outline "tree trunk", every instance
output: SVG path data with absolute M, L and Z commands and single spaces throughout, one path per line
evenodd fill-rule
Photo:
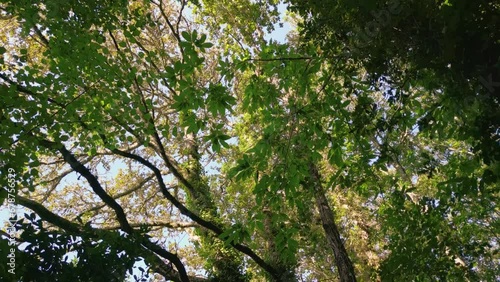
M 354 282 L 356 279 L 353 265 L 344 246 L 337 227 L 334 220 L 334 215 L 332 210 L 329 205 L 321 185 L 321 179 L 318 170 L 314 164 L 310 164 L 310 171 L 315 198 L 317 206 L 325 233 L 328 242 L 333 251 L 337 268 L 338 270 L 341 282 Z
M 203 214 L 204 217 L 215 222 L 219 222 L 220 218 L 210 192 L 209 186 L 205 183 L 202 177 L 204 173 L 200 161 L 200 155 L 198 151 L 197 137 L 191 133 L 185 135 L 186 139 L 188 158 L 187 169 L 187 178 L 193 187 L 193 189 L 188 189 L 188 207 L 199 214 Z M 196 228 L 198 237 L 200 236 L 200 248 L 204 249 L 204 253 L 209 253 L 207 259 L 211 260 L 212 269 L 214 277 L 211 281 L 227 281 L 242 282 L 246 281 L 246 275 L 242 272 L 243 267 L 236 251 L 228 247 L 209 231 L 203 228 Z

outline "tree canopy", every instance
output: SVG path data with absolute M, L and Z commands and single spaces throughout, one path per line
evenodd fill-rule
M 0 203 L 10 216 L 1 233 L 0 273 L 9 281 L 378 281 L 492 281 L 500 276 L 498 195 L 500 166 L 500 94 L 500 6 L 494 1 L 286 1 L 174 1 L 162 0 L 14 1 L 0 0 L 0 105 L 0 152 L 1 178 Z M 265 36 L 284 21 L 280 11 L 285 5 L 296 26 L 284 43 Z

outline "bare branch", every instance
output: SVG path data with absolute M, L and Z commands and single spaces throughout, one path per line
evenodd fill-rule
M 140 223 L 130 223 L 130 224 L 133 228 L 146 227 L 163 227 L 173 229 L 184 229 L 188 228 L 199 227 L 199 225 L 195 223 L 191 222 L 176 222 L 156 221 L 152 221 L 154 222 Z M 120 229 L 120 225 L 111 225 L 107 226 L 103 226 L 99 228 L 101 229 L 106 230 L 115 230 Z
M 34 25 L 34 28 L 35 32 L 40 39 L 46 47 L 49 47 L 49 43 L 48 39 L 47 39 L 36 25 Z
M 181 6 L 177 20 L 176 25 L 177 33 L 179 30 L 179 25 L 182 18 L 182 14 L 185 7 L 187 3 L 187 1 L 185 0 L 181 0 Z
M 150 175 L 143 180 L 133 187 L 114 196 L 113 197 L 115 200 L 130 194 L 142 188 L 146 183 L 152 179 L 153 179 L 154 175 Z M 77 215 L 76 218 L 80 218 L 83 214 L 99 210 L 106 206 L 105 204 L 100 204 L 84 211 Z
M 181 39 L 178 33 L 173 26 L 165 12 L 163 6 L 163 1 L 161 0 L 159 0 L 159 3 L 154 3 L 156 2 L 152 1 L 153 4 L 157 5 L 164 19 L 175 37 L 180 44 L 181 40 Z M 182 49 L 181 47 L 181 51 L 182 53 Z

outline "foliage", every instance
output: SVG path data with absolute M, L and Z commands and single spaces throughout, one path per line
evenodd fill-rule
M 17 278 L 26 281 L 93 281 L 96 276 L 111 281 L 123 281 L 127 270 L 131 270 L 139 255 L 134 251 L 136 242 L 122 237 L 116 233 L 103 234 L 93 238 L 80 233 L 78 237 L 67 234 L 60 234 L 48 230 L 44 230 L 40 219 L 36 220 L 35 214 L 25 216 L 29 223 L 20 223 L 16 228 L 23 231 L 20 240 L 28 242 L 33 242 L 24 249 L 18 262 L 21 267 L 17 271 L 22 274 Z M 75 258 L 71 259 L 68 255 L 68 251 L 75 252 Z M 106 245 L 109 243 L 116 245 L 114 246 Z M 120 265 L 114 262 L 121 261 Z
M 452 113 L 459 112 L 464 118 L 457 135 L 459 139 L 472 138 L 478 141 L 474 148 L 475 152 L 481 153 L 486 163 L 495 162 L 500 160 L 498 138 L 498 120 L 500 68 L 499 22 L 500 8 L 496 1 L 393 1 L 354 2 L 350 1 L 292 1 L 295 10 L 304 16 L 303 32 L 307 38 L 312 40 L 322 47 L 330 56 L 354 60 L 364 66 L 372 79 L 387 78 L 394 89 L 405 88 L 409 86 L 420 86 L 435 93 L 435 104 L 447 112 Z M 425 121 L 436 120 L 433 126 L 427 126 L 432 130 L 441 130 L 440 121 L 446 122 L 446 117 L 440 117 L 434 111 L 429 112 Z M 336 7 L 331 10 L 325 7 Z
M 490 38 L 498 32 L 472 25 L 487 4 L 409 2 L 404 4 L 379 2 L 317 1 L 293 3 L 292 10 L 304 15 L 300 44 L 265 41 L 262 33 L 278 21 L 277 1 L 264 1 L 261 6 L 251 1 L 89 1 L 81 3 L 54 0 L 39 2 L 1 1 L 2 61 L 0 76 L 2 184 L 16 178 L 16 203 L 31 212 L 17 223 L 18 259 L 15 280 L 93 281 L 97 279 L 159 281 L 274 281 L 373 280 L 378 281 L 491 280 L 499 274 L 498 263 L 498 141 L 489 134 L 496 123 L 498 101 L 492 94 L 482 99 L 485 89 L 475 89 L 473 78 L 492 70 L 490 62 L 473 51 L 479 62 L 466 73 L 465 68 L 473 63 L 460 54 L 472 47 L 459 45 L 471 36 Z M 366 45 L 354 33 L 371 11 L 385 7 L 394 13 Z M 459 38 L 444 33 L 425 46 L 420 39 L 434 34 L 453 19 L 451 34 L 459 34 L 458 26 L 464 25 L 465 35 Z M 494 55 L 497 45 L 487 40 L 483 49 Z M 495 24 L 494 9 L 480 19 Z M 452 14 L 468 8 L 473 16 L 464 13 Z M 0 194 L 3 201 L 12 191 Z M 451 63 L 450 74 L 443 65 Z M 427 29 L 428 14 L 433 21 Z

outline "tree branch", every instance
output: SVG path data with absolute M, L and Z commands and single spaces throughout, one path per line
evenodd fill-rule
M 115 199 L 115 200 L 130 194 L 138 190 L 143 187 L 143 185 L 152 179 L 153 179 L 153 175 L 150 175 L 143 180 L 135 186 L 127 190 L 117 194 L 111 198 Z M 95 206 L 80 213 L 76 216 L 76 218 L 80 218 L 83 214 L 90 212 L 99 210 L 105 206 L 105 204 L 101 204 L 96 206 Z
M 27 94 L 33 97 L 37 97 L 36 93 L 33 92 L 27 88 L 15 82 L 9 78 L 5 75 L 1 73 L 0 74 L 0 78 L 5 81 L 9 83 L 10 85 L 14 85 L 18 91 L 22 93 Z M 55 104 L 63 108 L 64 108 L 67 106 L 62 103 L 60 103 L 49 97 L 46 99 L 51 103 Z
M 83 229 L 79 225 L 68 220 L 53 213 L 37 202 L 34 201 L 19 195 L 18 195 L 16 199 L 19 204 L 34 211 L 39 217 L 48 222 L 54 225 L 71 233 L 82 233 Z
M 34 28 L 35 32 L 40 39 L 46 47 L 49 47 L 49 43 L 48 39 L 47 39 L 36 25 L 35 23 Z
M 133 228 L 129 224 L 125 214 L 122 207 L 103 189 L 101 185 L 97 179 L 82 163 L 77 160 L 71 152 L 66 149 L 64 145 L 56 143 L 51 141 L 45 140 L 39 140 L 40 145 L 53 150 L 58 150 L 62 155 L 64 159 L 72 168 L 74 170 L 82 175 L 87 181 L 93 190 L 103 201 L 107 205 L 112 208 L 115 212 L 119 223 L 120 223 L 122 230 L 129 234 L 133 234 Z
M 324 193 L 321 183 L 321 177 L 315 164 L 311 163 L 309 165 L 310 181 L 316 202 L 317 208 L 321 218 L 323 228 L 328 242 L 333 252 L 340 279 L 341 282 L 356 282 L 355 270 L 353 265 L 346 250 L 335 222 L 333 212 Z
M 206 281 L 201 278 L 195 277 L 192 279 L 188 277 L 184 267 L 177 255 L 170 253 L 142 236 L 138 238 L 145 249 L 142 250 L 144 257 L 151 257 L 144 253 L 147 250 L 151 251 L 164 258 L 172 262 L 179 271 L 175 271 L 170 267 L 165 267 L 165 263 L 156 256 L 153 256 L 154 263 L 153 268 L 168 279 L 175 281 L 189 282 L 190 281 Z M 43 220 L 52 224 L 68 232 L 78 234 L 82 234 L 84 231 L 83 227 L 53 213 L 47 209 L 41 204 L 21 196 L 17 196 L 18 203 L 23 206 L 32 210 Z M 98 237 L 97 233 L 100 232 L 111 232 L 110 231 L 85 227 L 85 231 L 90 231 L 90 236 Z M 181 270 L 178 269 L 182 265 Z
M 127 233 L 133 235 L 134 231 L 128 222 L 122 207 L 110 196 L 106 192 L 102 187 L 96 177 L 82 164 L 77 160 L 71 152 L 66 149 L 64 145 L 41 139 L 43 140 L 39 140 L 40 145 L 53 150 L 58 150 L 63 155 L 64 159 L 73 169 L 84 177 L 97 195 L 109 206 L 114 210 L 120 224 L 121 229 Z M 156 245 L 145 238 L 141 238 L 142 242 L 146 247 L 162 257 L 172 262 L 176 267 L 180 275 L 181 281 L 189 281 L 184 265 L 176 255 L 169 252 Z
M 142 227 L 164 227 L 174 229 L 180 229 L 196 227 L 198 226 L 198 224 L 191 222 L 176 222 L 156 221 L 152 221 L 154 222 L 138 223 L 130 223 L 131 226 L 135 228 Z M 108 226 L 104 226 L 98 229 L 109 230 L 113 230 L 120 229 L 120 225 L 112 225 Z
M 260 58 L 252 58 L 244 60 L 244 62 L 254 61 L 259 62 L 263 62 L 282 61 L 287 61 L 306 60 L 310 60 L 315 59 L 312 57 L 280 57 L 276 58 L 270 58 L 266 59 Z
M 153 1 L 151 2 L 156 5 L 157 5 L 160 11 L 162 16 L 166 22 L 179 44 L 181 41 L 181 39 L 178 33 L 168 18 L 168 17 L 165 12 L 163 6 L 163 0 L 159 0 L 159 2 L 158 4 Z M 183 52 L 182 47 L 181 48 L 181 52 Z
M 153 171 L 158 181 L 162 194 L 184 215 L 188 217 L 201 226 L 213 231 L 218 237 L 223 233 L 222 229 L 213 223 L 203 219 L 191 211 L 176 199 L 167 189 L 160 170 L 154 165 L 147 160 L 137 155 L 116 149 L 112 152 L 124 157 L 135 160 Z M 261 267 L 265 270 L 278 281 L 282 281 L 278 275 L 276 270 L 248 247 L 244 245 L 231 243 L 231 246 L 237 250 L 247 255 L 251 258 Z

